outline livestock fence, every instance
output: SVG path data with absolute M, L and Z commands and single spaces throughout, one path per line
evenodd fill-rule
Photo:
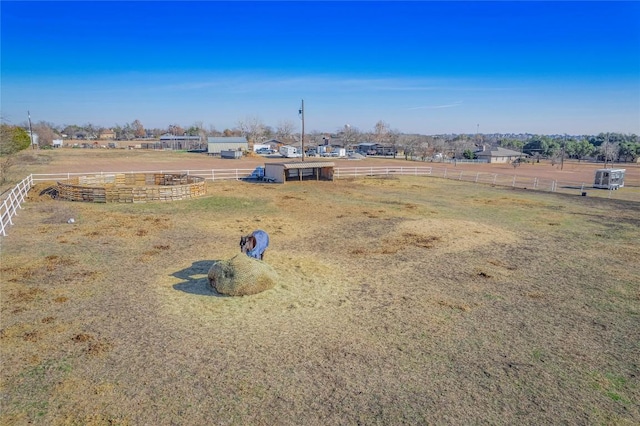
M 586 196 L 587 189 L 592 189 L 592 184 L 587 182 L 574 182 L 523 176 L 470 171 L 448 168 L 426 167 L 358 167 L 334 168 L 334 179 L 364 178 L 368 177 L 421 176 L 442 178 L 481 184 Z M 264 167 L 240 169 L 174 170 L 115 172 L 77 173 L 34 174 L 28 176 L 11 189 L 3 194 L 0 206 L 0 236 L 6 236 L 8 227 L 14 223 L 12 219 L 20 211 L 30 189 L 38 182 L 46 182 L 71 181 L 79 176 L 106 176 L 126 174 L 179 174 L 203 178 L 206 181 L 232 180 L 253 181 L 262 181 L 264 174 Z M 640 192 L 634 191 L 631 198 L 620 196 L 624 191 L 602 190 L 595 190 L 601 196 L 613 199 L 625 199 L 633 201 L 640 201 Z
M 17 214 L 18 210 L 22 209 L 22 204 L 26 199 L 27 194 L 34 184 L 33 181 L 33 175 L 29 175 L 9 191 L 5 197 L 4 197 L 0 206 L 0 235 L 6 236 L 7 228 L 13 224 L 12 218 Z

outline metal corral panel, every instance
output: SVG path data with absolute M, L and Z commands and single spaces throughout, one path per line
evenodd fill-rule
M 293 163 L 265 163 L 265 179 L 272 182 L 283 183 L 288 180 L 333 180 L 333 173 L 335 164 L 332 162 L 297 162 Z

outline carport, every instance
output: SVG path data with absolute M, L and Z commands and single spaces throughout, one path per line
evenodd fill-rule
M 332 162 L 292 162 L 290 163 L 266 163 L 264 178 L 269 181 L 280 183 L 287 181 L 298 181 L 313 180 L 317 181 L 322 180 L 332 182 L 335 164 Z

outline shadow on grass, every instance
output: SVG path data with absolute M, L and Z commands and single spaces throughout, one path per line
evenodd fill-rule
M 190 294 L 211 296 L 218 297 L 230 297 L 217 292 L 209 285 L 207 276 L 209 269 L 219 260 L 203 260 L 195 262 L 189 267 L 173 273 L 171 275 L 184 281 L 173 285 L 174 289 Z

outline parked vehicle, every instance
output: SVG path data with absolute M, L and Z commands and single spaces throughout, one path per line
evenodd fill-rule
M 597 169 L 595 172 L 595 176 L 594 183 L 593 187 L 596 188 L 614 190 L 624 187 L 624 181 L 626 169 Z
M 280 155 L 281 155 L 286 158 L 297 158 L 301 157 L 301 155 L 298 151 L 296 147 L 290 146 L 288 146 L 284 145 L 286 146 L 281 146 L 279 150 Z

